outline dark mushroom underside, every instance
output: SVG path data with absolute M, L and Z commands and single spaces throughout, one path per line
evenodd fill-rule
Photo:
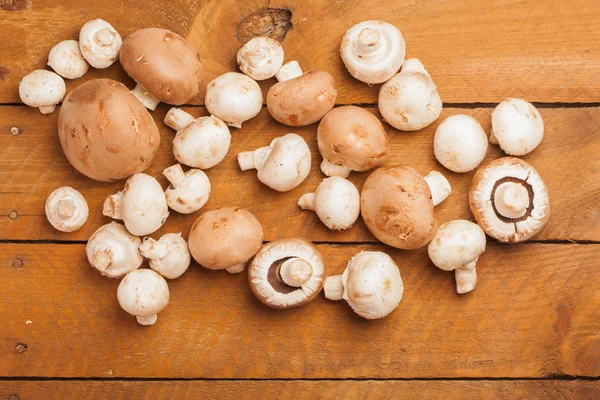
M 268 271 L 267 278 L 268 282 L 273 288 L 276 291 L 283 294 L 288 294 L 296 290 L 302 290 L 299 288 L 290 286 L 284 283 L 281 278 L 280 273 L 280 268 L 283 263 L 288 260 L 295 256 L 289 256 L 276 261 L 270 266 Z

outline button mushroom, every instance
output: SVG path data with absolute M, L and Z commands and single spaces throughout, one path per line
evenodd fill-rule
M 193 224 L 190 231 L 188 241 L 191 255 L 201 266 L 215 270 L 226 270 L 231 273 L 241 273 L 245 268 L 247 261 L 255 255 L 262 245 L 263 231 L 259 221 L 247 210 L 235 207 L 225 207 L 218 210 L 209 211 L 201 215 Z
M 315 211 L 320 220 L 330 229 L 335 230 L 341 230 L 350 228 L 357 219 L 360 212 L 360 198 L 358 190 L 353 183 L 341 177 L 335 176 L 324 179 L 317 188 L 316 192 L 304 194 L 297 202 L 302 209 Z
M 419 60 L 413 58 L 407 60 L 403 63 L 401 71 L 384 84 L 379 91 L 378 106 L 383 119 L 395 128 L 404 131 L 414 131 L 422 129 L 434 122 L 440 115 L 442 108 L 442 102 L 436 87 L 427 71 Z
M 515 156 L 523 156 L 534 150 L 542 141 L 544 133 L 544 124 L 541 116 L 537 109 L 531 104 L 522 99 L 510 98 L 497 105 L 492 114 L 492 132 L 489 139 L 492 144 L 498 144 L 505 153 Z
M 385 22 L 373 20 L 361 22 L 349 29 L 342 39 L 340 51 L 343 62 L 352 76 L 360 81 L 370 84 L 382 83 L 388 81 L 401 68 L 406 52 L 406 44 L 400 31 L 394 26 Z
M 153 270 L 145 269 L 142 269 L 131 272 L 126 275 L 118 286 L 117 295 L 118 301 L 121 307 L 129 314 L 136 317 L 137 321 L 140 325 L 153 325 L 157 320 L 157 314 L 163 310 L 168 305 L 169 299 L 169 291 L 167 281 Z
M 169 30 L 157 28 L 148 28 L 138 30 L 128 36 L 123 42 L 120 52 L 120 61 L 125 71 L 138 83 L 133 92 L 147 108 L 154 110 L 159 102 L 177 105 L 184 104 L 199 94 L 204 72 L 199 56 L 184 38 Z
M 434 215 L 434 206 L 445 199 L 451 192 L 449 182 L 439 173 L 434 171 L 424 178 L 415 170 L 409 167 L 400 166 L 377 169 L 368 177 L 363 186 L 361 196 L 361 213 L 366 226 L 376 238 L 388 245 L 402 249 L 417 249 L 427 244 L 434 236 L 437 229 L 437 221 Z
M 165 169 L 163 173 L 167 178 L 171 184 L 165 191 L 166 198 L 168 206 L 179 213 L 188 214 L 197 211 L 203 207 L 209 199 L 211 191 L 211 187 L 210 182 L 207 176 L 203 171 L 196 169 L 192 169 L 184 173 L 179 163 Z
M 38 108 L 41 114 L 50 114 L 56 109 L 56 105 L 65 97 L 66 88 L 64 80 L 57 74 L 53 72 L 45 70 L 35 70 L 23 78 L 19 85 L 19 93 L 21 101 L 28 106 Z
M 132 176 L 127 181 L 125 185 L 124 190 L 110 196 L 105 201 L 103 207 L 103 215 L 116 219 L 123 220 L 128 231 L 137 236 L 148 235 L 156 231 L 164 224 L 169 214 L 165 194 L 156 179 L 146 174 L 141 173 Z
M 325 297 L 330 300 L 346 300 L 353 310 L 360 316 L 367 319 L 376 319 L 385 317 L 397 308 L 403 296 L 403 282 L 398 268 L 392 259 L 387 254 L 377 251 L 361 251 L 350 260 L 342 275 L 329 276 L 325 281 L 324 289 Z
M 333 108 L 337 97 L 337 91 L 335 87 L 335 82 L 331 75 L 322 71 L 312 71 L 304 74 L 296 61 L 292 61 L 285 64 L 275 76 L 279 82 L 270 88 L 267 95 L 267 107 L 272 116 L 280 123 L 291 126 L 306 126 L 318 121 Z
M 484 159 L 487 151 L 488 143 L 487 136 L 477 121 L 468 115 L 458 114 L 446 118 L 437 128 L 434 138 L 434 154 L 437 160 L 445 167 L 453 172 L 462 173 L 470 171 L 477 167 Z
M 149 113 L 124 85 L 113 80 L 101 79 L 86 82 L 70 92 L 61 108 L 58 119 L 58 133 L 63 151 L 73 167 L 86 176 L 99 181 L 111 181 L 123 179 L 146 169 L 151 163 L 158 149 L 160 142 L 159 131 Z
M 259 81 L 268 79 L 274 76 L 282 66 L 284 58 L 284 52 L 282 47 L 278 41 L 265 36 L 253 38 L 240 48 L 237 54 L 237 62 L 240 69 L 243 73 L 249 76 L 253 79 Z
M 122 43 L 122 39 L 118 32 L 113 27 L 111 24 L 101 19 L 96 19 L 87 22 L 81 27 L 79 38 L 79 44 L 81 53 L 87 62 L 93 67 L 99 69 L 103 69 L 108 67 L 114 63 L 119 57 L 119 53 Z
M 300 185 L 306 178 L 310 172 L 311 160 L 310 150 L 303 138 L 292 132 L 281 137 L 274 139 L 269 146 L 266 146 L 253 151 L 242 152 L 238 154 L 238 162 L 242 171 L 253 169 L 258 169 L 257 177 L 260 181 L 271 188 L 278 191 L 283 192 L 291 190 Z
M 139 250 L 143 257 L 148 258 L 151 269 L 155 271 L 165 278 L 170 279 L 175 279 L 181 276 L 188 268 L 190 264 L 191 258 L 186 241 L 181 237 L 181 233 L 169 233 L 162 236 L 158 241 L 151 238 L 145 238 L 139 248 Z
M 549 219 L 550 213 L 550 207 L 548 194 L 545 184 L 537 171 L 528 163 L 520 159 L 512 157 L 506 157 L 495 160 L 478 170 L 474 176 L 469 197 L 470 209 L 480 227 L 491 237 L 501 242 L 510 243 L 517 243 L 526 241 L 543 229 Z
M 206 91 L 205 104 L 209 112 L 222 120 L 228 125 L 237 128 L 241 128 L 242 123 L 258 115 L 261 110 L 263 102 L 262 92 L 258 83 L 251 78 L 243 74 L 234 72 L 228 72 L 216 78 L 209 83 Z
M 79 42 L 75 40 L 66 40 L 60 42 L 53 47 L 50 52 L 48 58 L 48 65 L 58 74 L 64 78 L 69 79 L 76 79 L 82 77 L 88 71 L 89 66 L 82 54 L 80 50 Z
M 72 232 L 81 228 L 85 223 L 88 217 L 89 209 L 86 201 L 80 192 L 70 187 L 65 186 L 58 188 L 51 193 L 47 199 L 45 205 L 45 212 L 48 220 L 55 229 L 64 232 Z
M 311 242 L 301 239 L 282 239 L 270 243 L 262 247 L 250 264 L 248 277 L 252 291 L 261 302 L 270 307 L 278 309 L 283 309 L 301 306 L 313 300 L 322 290 L 325 278 L 324 262 L 321 253 Z
M 129 233 L 124 226 L 115 222 L 101 226 L 89 239 L 86 248 L 86 252 L 89 263 L 103 275 L 112 278 L 120 278 L 130 272 L 139 268 L 143 262 L 143 258 L 137 249 L 141 243 L 140 238 Z
M 384 161 L 389 150 L 388 138 L 383 126 L 377 117 L 366 110 L 355 106 L 341 106 L 328 112 L 318 125 L 317 135 L 318 147 L 323 159 L 321 170 L 327 176 L 338 176 L 347 177 L 351 171 L 365 171 L 381 165 Z
M 441 225 L 432 241 L 428 244 L 428 254 L 433 263 L 439 268 L 445 271 L 455 271 L 456 287 L 457 293 L 462 294 L 472 291 L 475 287 L 477 281 L 476 264 L 480 256 L 484 253 L 486 246 L 486 240 L 485 233 L 478 225 L 466 220 L 454 220 Z

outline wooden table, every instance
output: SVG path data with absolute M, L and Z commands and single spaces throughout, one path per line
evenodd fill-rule
M 0 373 L 0 399 L 85 398 L 292 398 L 496 398 L 600 398 L 600 161 L 600 2 L 587 0 L 509 1 L 492 0 L 268 1 L 181 0 L 163 1 L 123 0 L 0 0 Z M 537 103 L 547 128 L 542 145 L 524 158 L 539 170 L 551 194 L 552 216 L 549 225 L 534 241 L 508 247 L 491 241 L 478 266 L 479 281 L 475 292 L 460 296 L 455 293 L 453 275 L 434 268 L 424 251 L 399 251 L 378 244 L 361 221 L 345 232 L 328 232 L 312 213 L 301 211 L 295 203 L 301 194 L 315 188 L 321 179 L 315 125 L 295 130 L 309 142 L 314 161 L 311 174 L 301 188 L 282 194 L 266 189 L 252 173 L 238 171 L 235 154 L 267 144 L 274 138 L 293 130 L 274 122 L 265 109 L 239 131 L 234 129 L 231 149 L 225 161 L 208 172 L 214 190 L 205 210 L 230 205 L 246 207 L 263 223 L 266 241 L 297 235 L 315 241 L 326 259 L 328 274 L 340 273 L 351 256 L 364 248 L 388 251 L 400 268 L 406 291 L 400 307 L 385 320 L 367 321 L 356 317 L 344 302 L 328 302 L 322 295 L 308 306 L 283 312 L 266 308 L 252 296 L 245 274 L 233 275 L 192 266 L 183 277 L 170 283 L 171 302 L 154 327 L 145 328 L 120 309 L 115 297 L 118 281 L 102 277 L 87 264 L 83 247 L 91 233 L 109 220 L 101 215 L 102 200 L 123 185 L 94 182 L 74 171 L 61 151 L 56 135 L 57 112 L 46 116 L 19 103 L 18 82 L 28 72 L 45 66 L 49 49 L 60 40 L 77 38 L 80 25 L 97 16 L 111 22 L 124 36 L 142 27 L 161 26 L 185 36 L 199 51 L 209 79 L 236 68 L 234 57 L 243 40 L 265 32 L 280 37 L 288 60 L 297 59 L 305 70 L 326 70 L 337 80 L 340 104 L 358 104 L 378 115 L 376 104 L 377 86 L 370 87 L 349 77 L 337 53 L 344 30 L 365 19 L 382 19 L 399 26 L 408 44 L 408 57 L 420 57 L 435 81 L 446 106 L 438 122 L 418 133 L 400 133 L 386 125 L 392 145 L 387 164 L 407 164 L 425 174 L 435 168 L 447 174 L 455 193 L 435 211 L 441 221 L 472 217 L 466 204 L 472 173 L 458 175 L 445 170 L 432 157 L 432 138 L 439 121 L 452 114 L 465 113 L 474 116 L 488 132 L 493 106 L 511 95 Z M 53 189 L 64 184 L 80 190 L 90 203 L 89 223 L 73 234 L 54 231 L 44 217 L 44 200 Z M 174 162 L 170 141 L 174 133 L 162 123 L 167 107 L 162 104 L 153 115 L 163 137 L 159 154 L 148 172 L 166 186 L 161 170 Z M 91 70 L 83 79 L 67 82 L 68 91 L 87 79 L 110 77 L 134 86 L 118 64 L 104 70 Z M 173 214 L 158 233 L 187 231 L 196 216 Z M 200 96 L 187 110 L 194 115 L 207 115 Z M 499 149 L 491 145 L 486 161 L 503 156 Z M 352 174 L 350 179 L 360 187 L 366 174 Z M 272 80 L 261 85 L 266 91 Z

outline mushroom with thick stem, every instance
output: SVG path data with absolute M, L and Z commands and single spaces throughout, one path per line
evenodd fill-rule
M 434 154 L 437 160 L 445 167 L 453 172 L 462 173 L 470 171 L 477 167 L 484 159 L 487 151 L 488 143 L 487 136 L 477 121 L 470 116 L 462 114 L 457 114 L 446 118 L 437 128 L 434 138 Z
M 253 151 L 242 152 L 238 154 L 238 162 L 242 172 L 253 168 L 258 171 L 257 176 L 260 181 L 271 188 L 278 191 L 283 192 L 291 190 L 300 185 L 306 178 L 310 172 L 311 160 L 310 149 L 302 137 L 293 133 L 289 133 L 281 137 L 274 139 L 269 146 L 266 146 Z
M 299 199 L 298 204 L 302 209 L 315 211 L 320 220 L 331 230 L 342 230 L 350 228 L 358 218 L 360 211 L 360 196 L 358 191 L 353 183 L 341 177 L 335 176 L 325 179 L 321 182 L 314 193 L 306 193 Z
M 126 312 L 135 317 L 138 323 L 145 326 L 154 324 L 157 320 L 157 314 L 163 310 L 168 304 L 169 300 L 169 289 L 166 280 L 155 271 L 148 269 L 140 269 L 129 273 L 125 276 L 119 285 L 117 291 L 117 296 L 119 304 Z
M 503 151 L 507 154 L 515 156 L 523 156 L 534 150 L 542 141 L 544 133 L 544 123 L 538 110 L 530 103 L 521 99 L 509 98 L 497 105 L 492 114 L 492 131 L 489 139 L 492 144 L 498 144 Z
M 139 247 L 139 250 L 142 256 L 150 260 L 149 264 L 151 268 L 165 278 L 170 279 L 175 279 L 181 276 L 188 268 L 190 264 L 191 258 L 187 243 L 181 236 L 181 233 L 167 233 L 161 237 L 158 241 L 149 237 L 145 238 Z
M 317 248 L 309 241 L 302 239 L 290 238 L 271 242 L 260 249 L 249 266 L 248 277 L 252 291 L 261 302 L 270 307 L 278 309 L 283 309 L 301 306 L 309 302 L 319 294 L 323 287 L 325 279 L 325 271 L 323 257 Z
M 237 62 L 240 69 L 243 73 L 249 76 L 253 79 L 259 81 L 268 79 L 274 76 L 282 68 L 284 57 L 284 52 L 282 46 L 277 40 L 264 36 L 253 38 L 240 48 L 237 54 Z
M 53 72 L 45 70 L 35 70 L 24 77 L 19 84 L 19 93 L 21 101 L 28 106 L 38 108 L 41 114 L 50 114 L 56 109 L 56 105 L 64 98 L 66 90 L 65 82 L 61 76 Z
M 529 239 L 542 230 L 549 220 L 550 212 L 549 196 L 544 182 L 535 168 L 523 160 L 512 157 L 506 157 L 495 160 L 478 170 L 473 178 L 469 199 L 470 209 L 480 227 L 491 237 L 501 242 L 508 243 L 519 243 Z
M 86 252 L 89 263 L 103 275 L 112 278 L 120 278 L 128 273 L 137 269 L 143 264 L 143 258 L 137 249 L 141 243 L 140 238 L 129 233 L 123 225 L 115 222 L 110 223 L 102 226 L 91 235 L 86 246 Z
M 82 55 L 91 66 L 98 69 L 102 69 L 107 68 L 113 64 L 119 57 L 119 52 L 123 42 L 119 33 L 115 30 L 111 24 L 101 19 L 96 19 L 87 22 L 82 26 L 79 36 L 79 46 Z
M 330 300 L 346 300 L 353 310 L 360 316 L 367 319 L 377 319 L 385 317 L 397 308 L 403 296 L 404 288 L 399 269 L 390 256 L 385 253 L 377 251 L 361 251 L 350 260 L 343 274 L 326 277 L 324 288 L 325 297 Z
M 81 228 L 87 220 L 89 212 L 87 202 L 80 192 L 70 187 L 65 186 L 55 189 L 48 197 L 45 204 L 45 212 L 48 220 L 52 225 L 56 229 L 63 232 L 72 232 Z
M 194 212 L 202 208 L 210 198 L 211 188 L 210 182 L 207 176 L 203 171 L 196 169 L 191 169 L 184 173 L 180 164 L 176 164 L 167 168 L 163 172 L 171 184 L 165 191 L 167 203 L 170 208 L 180 213 L 187 214 Z
M 486 239 L 485 234 L 481 228 L 476 224 L 465 220 L 453 220 L 445 223 L 441 225 L 432 241 L 428 245 L 428 254 L 433 263 L 439 268 L 445 271 L 455 271 L 456 287 L 457 293 L 462 294 L 472 291 L 475 287 L 477 281 L 476 264 L 480 256 L 484 253 L 486 246 Z
M 228 125 L 237 128 L 241 128 L 242 123 L 254 117 L 260 113 L 263 102 L 262 92 L 257 82 L 248 76 L 240 73 L 232 72 L 228 72 L 216 78 L 209 83 L 206 90 L 205 103 L 208 111 L 213 115 L 224 121 Z
M 69 79 L 76 79 L 82 77 L 89 70 L 89 65 L 83 56 L 80 50 L 79 42 L 75 40 L 66 40 L 60 42 L 53 47 L 49 53 L 47 64 L 58 74 L 64 78 Z

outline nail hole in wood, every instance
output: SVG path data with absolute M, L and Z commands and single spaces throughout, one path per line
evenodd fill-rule
M 27 351 L 27 344 L 22 343 L 18 343 L 15 348 L 15 351 L 18 353 L 23 353 Z
M 13 261 L 12 266 L 15 268 L 21 268 L 23 265 L 23 261 L 17 258 Z
M 15 211 L 11 211 L 8 216 L 10 220 L 16 220 L 18 217 L 19 216 L 17 212 Z
M 19 127 L 15 126 L 14 126 L 10 128 L 10 133 L 15 136 L 20 134 L 21 132 Z

